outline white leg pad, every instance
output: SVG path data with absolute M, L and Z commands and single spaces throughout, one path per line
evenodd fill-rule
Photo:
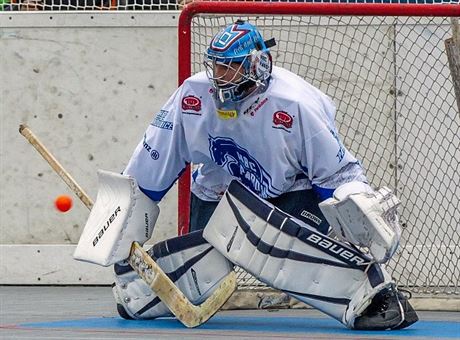
M 391 284 L 391 277 L 377 264 L 370 264 L 371 259 L 348 245 L 321 234 L 312 227 L 284 213 L 248 190 L 237 181 L 233 181 L 215 211 L 204 231 L 204 238 L 231 261 L 273 288 L 279 289 L 333 317 L 352 329 L 355 318 L 369 305 L 373 296 L 382 288 Z
M 134 319 L 149 319 L 164 316 L 172 315 L 166 305 L 154 294 L 150 288 L 126 262 L 123 266 L 119 264 L 115 265 L 116 270 L 115 277 L 115 285 L 112 290 L 115 298 L 116 303 L 122 305 L 129 316 Z
M 220 283 L 234 267 L 231 263 L 202 238 L 202 230 L 185 235 L 173 238 L 159 243 L 152 247 L 148 252 L 162 269 L 193 304 L 201 304 L 217 289 Z M 144 281 L 133 271 L 129 265 L 116 265 L 116 271 L 114 293 L 117 303 L 122 304 L 128 315 L 135 319 L 147 319 L 170 315 L 169 309 L 165 306 Z

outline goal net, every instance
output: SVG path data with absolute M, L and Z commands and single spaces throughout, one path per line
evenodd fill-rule
M 422 295 L 458 295 L 460 274 L 460 166 L 460 116 L 455 95 L 453 77 L 446 52 L 445 42 L 453 33 L 450 16 L 460 15 L 456 5 L 345 4 L 283 3 L 252 2 L 248 3 L 193 3 L 182 13 L 179 25 L 179 76 L 182 81 L 189 75 L 203 70 L 203 53 L 213 35 L 221 28 L 239 18 L 247 20 L 259 27 L 265 39 L 275 37 L 277 44 L 272 49 L 274 64 L 293 71 L 329 95 L 337 105 L 336 121 L 346 147 L 362 161 L 371 185 L 375 187 L 390 186 L 401 200 L 400 219 L 403 231 L 400 249 L 387 267 L 400 285 Z M 179 206 L 181 229 L 187 223 L 189 178 L 185 177 L 180 184 Z M 239 287 L 249 289 L 262 286 L 248 274 L 239 271 Z

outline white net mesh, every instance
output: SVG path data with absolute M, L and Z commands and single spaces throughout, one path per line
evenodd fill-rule
M 271 50 L 275 64 L 293 71 L 332 97 L 338 108 L 337 123 L 345 144 L 363 163 L 371 184 L 376 187 L 390 186 L 402 201 L 400 215 L 403 231 L 401 247 L 389 264 L 389 269 L 400 285 L 410 287 L 413 292 L 424 293 L 459 294 L 460 192 L 459 164 L 460 160 L 460 119 L 444 44 L 444 40 L 452 35 L 450 18 L 303 16 L 280 16 L 270 17 L 261 15 L 256 17 L 242 17 L 259 27 L 265 39 L 274 37 L 278 44 Z M 241 17 L 201 15 L 194 18 L 192 24 L 192 73 L 202 70 L 203 52 L 214 33 L 227 24 Z M 241 288 L 260 288 L 260 284 L 240 269 L 239 284 Z

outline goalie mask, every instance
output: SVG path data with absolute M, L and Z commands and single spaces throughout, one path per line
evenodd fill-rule
M 204 62 L 206 69 L 207 75 L 212 84 L 217 105 L 237 103 L 256 91 L 256 90 L 266 86 L 272 70 L 272 61 L 269 48 L 275 45 L 274 39 L 265 42 L 256 27 L 242 20 L 239 20 L 228 26 L 214 36 L 209 47 L 205 53 L 205 58 Z

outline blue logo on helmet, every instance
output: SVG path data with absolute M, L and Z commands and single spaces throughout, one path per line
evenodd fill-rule
M 229 49 L 235 41 L 242 38 L 242 37 L 250 32 L 251 30 L 238 28 L 237 24 L 228 27 L 224 30 L 217 34 L 212 41 L 210 45 L 210 49 L 219 52 L 223 52 Z
M 254 50 L 260 50 L 268 52 L 268 48 L 266 46 L 263 38 L 255 26 L 246 22 L 240 21 L 228 26 L 216 35 L 212 40 L 207 53 L 209 57 L 219 57 L 230 58 L 225 62 L 236 61 L 241 61 L 246 57 Z

